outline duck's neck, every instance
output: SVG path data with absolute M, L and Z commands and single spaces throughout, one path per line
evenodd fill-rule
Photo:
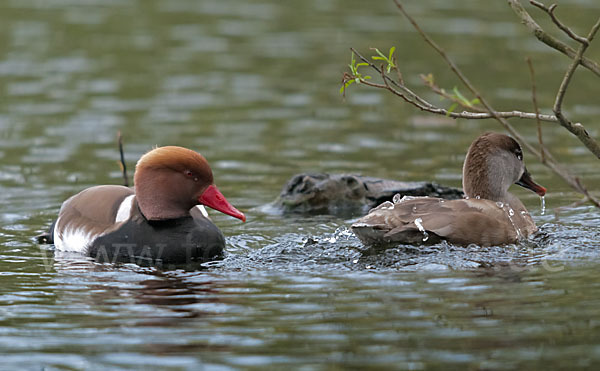
M 159 220 L 174 219 L 189 216 L 189 211 L 193 205 L 190 205 L 188 201 L 184 202 L 178 193 L 168 189 L 166 179 L 161 179 L 161 174 L 155 174 L 147 176 L 143 175 L 137 176 L 135 180 L 135 188 L 136 198 L 141 212 L 147 220 Z
M 484 156 L 480 153 L 478 157 L 469 151 L 465 160 L 463 168 L 463 190 L 466 196 L 470 198 L 479 198 L 502 202 L 507 202 L 512 201 L 515 197 L 508 192 L 508 189 L 513 182 L 510 173 L 499 163 L 497 156 L 491 156 L 486 152 Z
M 470 163 L 467 160 L 463 169 L 463 177 L 462 181 L 463 185 L 463 190 L 467 198 L 476 198 L 487 199 L 495 201 L 506 201 L 505 199 L 508 193 L 506 190 L 499 189 L 499 184 L 495 184 L 490 178 L 486 166 L 466 166 Z
M 467 174 L 469 176 L 463 176 L 463 190 L 467 198 L 476 198 L 485 199 L 509 205 L 515 212 L 527 211 L 520 199 L 509 192 L 506 188 L 500 181 L 492 182 L 485 172 L 482 174 L 476 174 L 472 172 Z

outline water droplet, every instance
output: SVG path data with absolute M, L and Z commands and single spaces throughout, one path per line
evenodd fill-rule
M 394 204 L 392 202 L 388 201 L 387 201 L 383 203 L 378 207 L 378 209 L 385 210 L 390 210 L 394 209 Z
M 417 227 L 419 231 L 423 233 L 423 237 L 422 241 L 424 242 L 428 240 L 429 236 L 422 224 L 422 219 L 420 218 L 416 218 L 414 221 L 414 223 Z
M 504 208 L 504 203 L 499 201 L 495 203 L 497 204 L 496 205 L 500 208 L 502 208 L 500 209 Z
M 415 205 L 414 207 L 413 205 L 412 210 L 413 213 L 417 211 L 417 209 Z
M 403 202 L 406 201 L 418 198 L 419 197 L 412 196 L 408 196 L 406 195 L 402 197 L 400 197 L 400 194 L 396 194 L 395 196 L 394 194 L 393 200 L 394 204 L 398 204 Z
M 522 234 L 519 228 L 515 223 L 513 219 L 513 217 L 515 214 L 514 210 L 511 208 L 509 204 L 504 205 L 507 207 L 506 212 L 509 219 L 516 233 L 516 236 L 517 240 L 521 240 L 522 238 Z
M 478 195 L 474 198 L 479 199 L 480 199 L 482 198 Z
M 352 261 L 354 264 L 358 263 L 358 259 L 356 259 Z
M 545 213 L 545 208 L 546 210 L 545 203 L 545 196 L 541 196 L 540 199 L 541 197 L 541 215 L 544 215 Z

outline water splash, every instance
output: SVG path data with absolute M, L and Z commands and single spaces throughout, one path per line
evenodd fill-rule
M 541 201 L 541 215 L 545 215 L 546 206 L 545 203 L 545 196 L 542 196 L 540 197 Z
M 429 236 L 422 224 L 422 219 L 420 218 L 416 218 L 414 221 L 414 223 L 417 227 L 419 231 L 423 234 L 423 238 L 422 241 L 424 242 L 428 240 Z
M 335 243 L 340 240 L 345 241 L 346 241 L 354 236 L 352 235 L 354 235 L 352 231 L 346 227 L 340 227 L 335 230 L 335 231 L 329 238 L 325 238 L 325 241 L 331 243 Z
M 521 240 L 523 237 L 523 235 L 520 229 L 515 223 L 513 219 L 514 215 L 515 217 L 515 212 L 509 204 L 498 201 L 496 205 L 505 212 L 514 229 L 516 233 L 517 240 Z
M 406 201 L 418 198 L 418 197 L 413 196 L 409 196 L 405 195 L 406 196 L 402 196 L 399 194 L 395 194 L 392 200 L 394 204 L 398 204 L 403 202 Z
M 393 203 L 389 201 L 387 201 L 378 206 L 377 208 L 381 210 L 393 210 L 395 206 L 396 203 Z

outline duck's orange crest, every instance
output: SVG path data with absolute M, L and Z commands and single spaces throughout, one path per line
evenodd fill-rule
M 210 170 L 208 163 L 204 157 L 195 151 L 186 148 L 175 146 L 166 146 L 164 147 L 158 147 L 143 155 L 139 160 L 136 166 L 137 170 L 144 168 L 170 168 L 179 171 L 190 170 L 195 171 Z

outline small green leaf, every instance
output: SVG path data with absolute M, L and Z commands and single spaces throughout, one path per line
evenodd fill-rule
M 447 112 L 446 116 L 450 116 L 453 111 L 458 107 L 458 103 L 455 103 L 450 106 L 450 107 L 447 111 Z
M 382 53 L 379 51 L 380 50 L 376 48 L 374 49 L 377 53 L 383 60 L 387 60 L 386 56 Z
M 348 86 L 354 82 L 356 81 L 352 80 L 348 80 L 348 81 L 344 83 L 342 87 L 340 89 L 340 94 L 343 94 L 345 90 Z
M 421 75 L 422 78 L 427 84 L 432 85 L 434 84 L 434 77 L 432 73 L 430 73 L 426 75 Z
M 394 46 L 390 48 L 389 55 L 388 59 L 391 60 L 392 60 L 393 54 L 396 48 L 394 47 L 396 46 Z
M 470 106 L 470 104 L 469 100 L 464 97 L 459 91 L 457 87 L 455 86 L 453 90 L 456 96 L 464 105 L 469 106 Z

